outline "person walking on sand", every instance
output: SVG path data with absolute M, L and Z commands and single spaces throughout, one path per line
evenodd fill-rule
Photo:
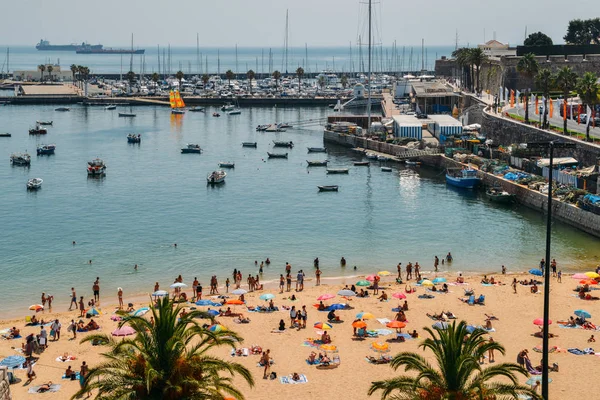
M 290 327 L 293 328 L 297 317 L 297 312 L 295 306 L 291 306 L 293 307 L 290 310 Z
M 434 268 L 436 272 L 438 271 L 439 259 L 437 255 L 436 255 L 434 259 Z
M 488 350 L 488 358 L 490 363 L 494 363 L 495 361 L 494 354 L 494 350 L 495 349 L 491 348 L 489 349 Z M 493 336 L 492 338 L 490 335 L 489 342 L 491 344 L 495 343 L 494 342 Z
M 400 261 L 397 266 L 397 269 L 398 275 L 397 279 L 401 281 L 402 279 L 402 266 Z
M 55 335 L 54 337 L 55 337 L 54 341 L 58 341 L 60 338 L 60 333 L 62 325 L 61 324 L 57 318 L 52 324 L 51 326 L 51 330 L 54 331 Z
M 72 286 L 71 290 L 72 292 L 71 296 L 71 300 L 69 308 L 68 312 L 70 310 L 71 312 L 73 304 L 77 309 L 77 301 L 76 292 L 74 288 Z
M 321 282 L 320 283 L 321 271 L 318 266 L 315 271 L 316 281 L 316 286 L 319 286 Z
M 290 292 L 291 288 L 292 278 L 290 273 L 287 273 L 286 278 L 286 291 L 289 292 Z
M 267 349 L 267 351 L 263 353 L 262 358 L 261 356 L 260 364 L 264 366 L 264 368 L 263 379 L 267 379 L 268 373 L 270 369 L 270 359 L 271 361 L 270 353 L 270 349 Z
M 280 274 L 279 283 L 280 293 L 283 293 L 285 284 L 285 279 L 283 275 L 284 274 Z
M 226 289 L 226 293 L 229 293 L 230 282 L 229 278 L 226 278 L 225 285 Z
M 119 304 L 119 309 L 122 310 L 123 308 L 123 291 L 121 287 L 118 288 L 118 294 L 117 292 Z
M 71 339 L 75 340 L 76 339 L 77 327 L 75 321 L 72 319 L 70 324 L 67 330 L 72 332 L 73 334 L 73 338 Z
M 409 262 L 406 267 L 406 277 L 407 281 L 411 279 L 412 279 L 412 264 L 409 260 Z
M 517 282 L 516 278 L 514 278 L 512 283 L 511 285 L 513 289 L 514 294 L 517 294 Z
M 85 314 L 85 306 L 83 298 L 83 296 L 80 296 L 79 305 L 80 314 L 80 318 L 83 318 Z
M 195 277 L 193 282 L 192 285 L 192 290 L 193 288 L 192 295 L 192 299 L 193 301 L 196 297 L 197 290 L 196 290 L 199 283 L 198 282 L 197 277 Z
M 302 328 L 306 328 L 307 314 L 306 306 L 304 304 L 301 309 L 300 314 L 302 324 Z
M 100 289 L 99 282 L 99 277 L 97 277 L 96 280 L 93 285 L 93 290 L 94 300 L 97 302 L 99 302 L 99 293 Z

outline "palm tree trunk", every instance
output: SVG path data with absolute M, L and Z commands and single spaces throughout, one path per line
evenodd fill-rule
M 526 92 L 524 97 L 525 101 L 525 106 L 524 104 L 525 110 L 525 123 L 529 123 L 529 98 L 527 93 Z
M 543 122 L 542 129 L 545 129 L 547 122 L 547 98 L 544 98 L 544 109 Z
M 590 142 L 590 134 L 589 136 L 590 127 L 589 122 L 586 127 L 586 141 Z M 590 118 L 589 116 L 588 118 Z

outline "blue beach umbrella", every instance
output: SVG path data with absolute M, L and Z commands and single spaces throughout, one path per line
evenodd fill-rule
M 270 293 L 265 293 L 267 294 L 264 294 L 259 297 L 261 300 L 268 301 L 275 298 L 275 295 Z
M 21 365 L 26 361 L 25 357 L 18 355 L 14 355 L 5 358 L 1 361 L 0 362 L 0 366 L 5 366 L 9 368 L 15 368 Z
M 87 310 L 86 312 L 86 316 L 96 316 L 100 315 L 100 313 L 95 307 L 91 307 L 93 308 Z
M 346 305 L 341 303 L 334 303 L 328 307 L 328 310 L 341 310 L 346 308 Z
M 340 296 L 344 296 L 349 297 L 356 296 L 356 294 L 354 291 L 346 289 L 342 289 L 344 290 L 340 290 L 337 294 Z
M 442 277 L 438 277 L 436 278 L 432 281 L 434 284 L 445 283 L 447 281 L 446 278 Z
M 133 316 L 141 316 L 145 314 L 149 311 L 149 308 L 147 307 L 143 307 L 137 310 L 130 314 Z
M 435 323 L 431 326 L 435 329 L 444 330 L 446 330 L 449 326 L 447 322 L 439 321 Z
M 534 269 L 536 268 L 529 270 L 529 273 L 533 275 L 539 276 L 543 276 L 543 272 L 539 269 Z
M 199 300 L 194 304 L 201 306 L 212 306 L 213 304 L 212 300 L 205 299 L 203 300 Z
M 207 313 L 213 316 L 219 315 L 220 314 L 219 311 L 215 310 L 208 310 Z
M 584 318 L 591 318 L 591 314 L 589 312 L 579 309 L 581 310 L 575 310 L 574 313 L 576 315 L 579 317 Z
M 474 332 L 474 331 L 478 329 L 476 326 L 472 325 L 467 325 L 466 327 L 466 331 L 470 334 Z

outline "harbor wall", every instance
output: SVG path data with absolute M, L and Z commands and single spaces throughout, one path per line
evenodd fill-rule
M 346 134 L 325 130 L 324 131 L 323 138 L 325 142 L 328 142 L 351 148 L 357 147 L 394 156 L 402 156 L 403 153 L 410 151 L 404 146 L 397 145 Z M 392 159 L 391 161 L 396 161 Z
M 0 400 L 12 400 L 8 375 L 8 368 L 4 366 L 3 366 L 1 367 L 0 368 Z

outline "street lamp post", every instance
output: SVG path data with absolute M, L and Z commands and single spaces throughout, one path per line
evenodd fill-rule
M 527 143 L 527 148 L 532 148 L 545 149 L 549 151 L 548 195 L 547 204 L 547 218 L 546 241 L 546 245 L 544 269 L 544 294 L 543 327 L 542 369 L 542 397 L 546 400 L 548 400 L 548 367 L 549 361 L 548 357 L 549 351 L 549 322 L 550 266 L 551 240 L 552 204 L 553 157 L 555 148 L 574 148 L 577 146 L 573 143 L 549 141 L 550 142 L 539 142 Z

